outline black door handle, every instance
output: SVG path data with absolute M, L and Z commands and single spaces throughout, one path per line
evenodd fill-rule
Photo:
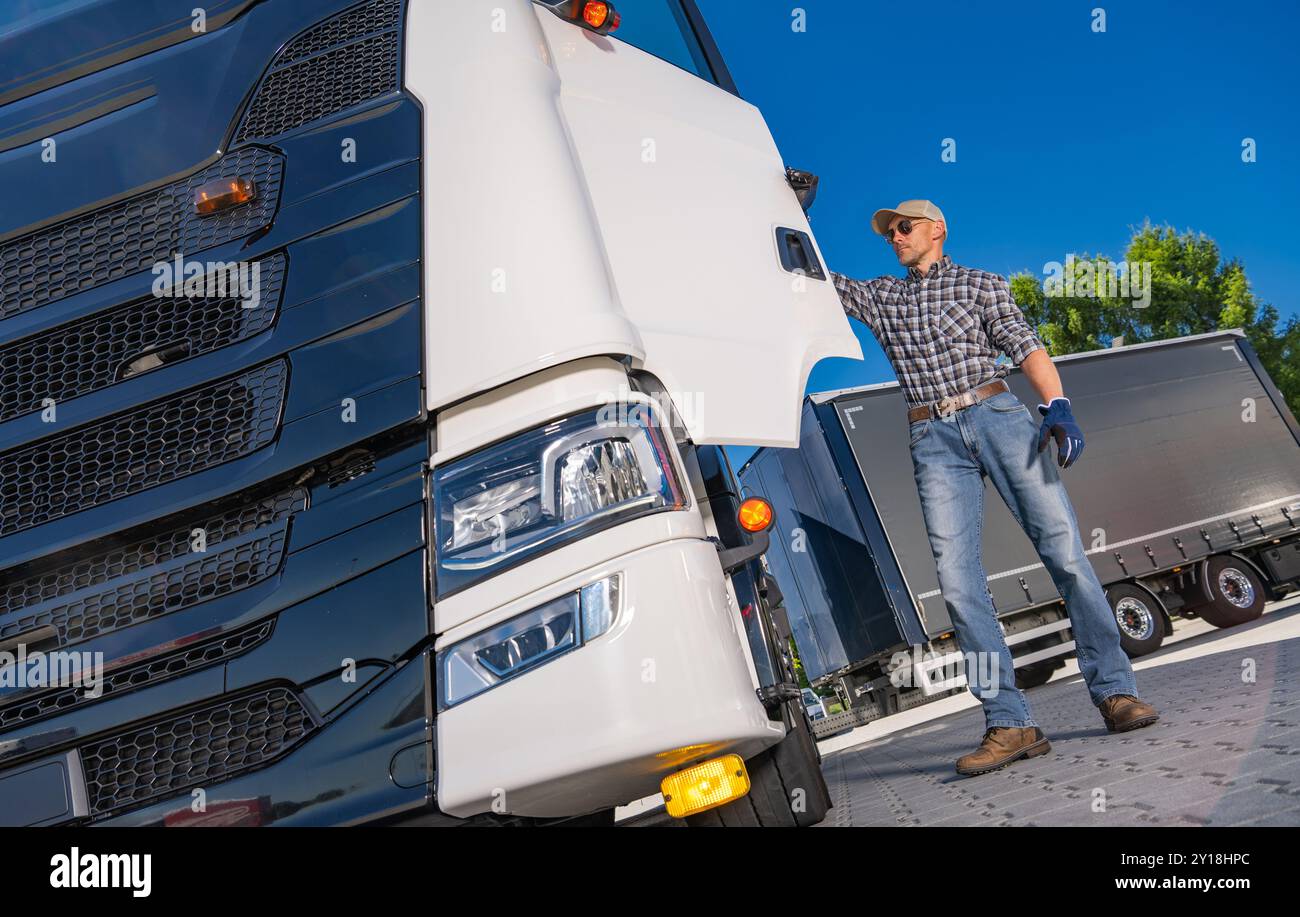
M 778 227 L 775 229 L 779 260 L 784 270 L 820 280 L 825 280 L 826 276 L 811 239 L 807 233 L 785 227 Z

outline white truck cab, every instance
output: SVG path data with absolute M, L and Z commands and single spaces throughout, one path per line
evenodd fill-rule
M 803 215 L 816 181 L 786 169 L 759 112 L 738 96 L 693 0 L 217 0 L 203 7 L 100 0 L 10 16 L 0 34 L 0 183 L 11 191 L 0 211 L 0 822 L 22 825 L 282 825 L 612 822 L 615 807 L 662 792 L 669 812 L 697 824 L 812 824 L 830 806 L 799 694 L 778 586 L 760 567 L 772 508 L 741 496 L 723 444 L 796 445 L 804 384 L 818 359 L 861 355 Z
M 707 444 L 796 445 L 800 402 L 811 367 L 824 356 L 862 357 L 759 110 L 734 94 L 693 5 L 675 0 L 619 3 L 620 31 L 605 36 L 578 26 L 541 2 L 502 0 L 496 21 L 475 4 L 414 5 L 406 34 L 409 88 L 423 101 L 427 407 L 436 415 L 433 458 L 434 629 L 438 635 L 437 800 L 442 811 L 463 816 L 494 810 L 547 817 L 612 807 L 657 791 L 665 775 L 730 753 L 749 759 L 785 738 L 788 724 L 766 712 L 734 589 L 719 562 L 716 525 L 692 451 Z M 691 67 L 665 60 L 629 39 L 643 27 L 688 53 Z M 634 388 L 637 373 L 656 379 L 661 402 Z M 483 655 L 508 657 L 519 673 L 494 671 Z M 783 247 L 792 244 L 806 261 L 794 270 Z

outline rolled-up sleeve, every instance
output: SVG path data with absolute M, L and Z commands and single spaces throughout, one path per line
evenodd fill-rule
M 875 333 L 877 329 L 877 305 L 872 284 L 876 281 L 865 281 L 849 278 L 831 270 L 831 278 L 846 314 L 863 322 Z
M 1027 322 L 1012 297 L 1006 280 L 1000 276 L 988 274 L 979 289 L 979 302 L 982 320 L 989 336 L 995 346 L 1007 355 L 1018 366 L 1034 350 L 1047 348 L 1034 330 Z

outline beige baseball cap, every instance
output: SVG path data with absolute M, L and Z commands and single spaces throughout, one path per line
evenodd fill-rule
M 871 220 L 872 227 L 877 234 L 884 235 L 887 231 L 890 221 L 896 216 L 916 218 L 923 218 L 945 223 L 945 239 L 949 228 L 941 210 L 932 201 L 915 199 L 902 201 L 894 209 L 881 209 L 876 211 Z

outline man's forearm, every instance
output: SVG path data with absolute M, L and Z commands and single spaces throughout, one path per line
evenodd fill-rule
M 853 279 L 832 270 L 830 276 L 846 314 L 863 322 L 874 332 L 876 328 L 875 316 L 871 282 Z
M 1057 370 L 1045 349 L 1039 348 L 1030 353 L 1019 366 L 1039 394 L 1043 404 L 1050 404 L 1053 398 L 1064 397 L 1063 387 Z

